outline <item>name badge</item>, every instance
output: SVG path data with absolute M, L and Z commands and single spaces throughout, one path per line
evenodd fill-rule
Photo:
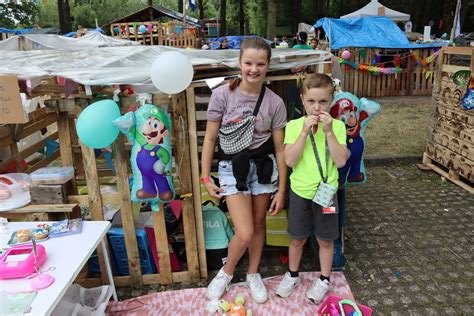
M 324 208 L 328 208 L 333 205 L 332 200 L 334 195 L 337 191 L 337 187 L 331 185 L 323 182 L 321 182 L 312 200 L 315 203 L 323 207 Z

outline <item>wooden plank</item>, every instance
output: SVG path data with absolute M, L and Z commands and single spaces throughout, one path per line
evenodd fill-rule
M 42 149 L 45 145 L 45 139 L 44 139 L 31 146 L 26 148 L 21 151 L 14 154 L 8 159 L 5 160 L 0 163 L 0 170 L 2 170 L 7 167 L 8 164 L 13 160 L 21 161 L 21 160 L 25 159 L 35 153 Z M 54 140 L 58 138 L 58 132 L 56 132 L 48 136 L 49 139 Z
M 97 287 L 101 285 L 101 279 L 97 278 L 86 278 L 78 276 L 74 282 L 83 286 L 87 288 L 93 287 Z M 144 286 L 145 285 L 155 285 L 161 283 L 161 274 L 147 274 L 142 276 Z M 182 271 L 180 272 L 173 272 L 172 278 L 176 282 L 188 282 L 192 281 L 189 271 Z M 114 276 L 114 282 L 116 287 L 130 287 L 130 276 Z
M 89 206 L 89 199 L 88 195 L 71 195 L 69 196 L 68 197 L 68 202 L 71 203 L 77 203 L 84 206 Z M 110 193 L 102 194 L 102 202 L 107 205 L 108 204 L 112 204 L 117 203 L 121 197 L 120 198 L 120 193 L 116 192 L 112 193 Z
M 175 115 L 173 127 L 177 140 L 177 165 L 178 177 L 181 187 L 181 193 L 186 194 L 191 192 L 193 188 L 192 184 L 191 167 L 189 144 L 188 121 L 185 98 L 183 93 L 172 96 L 172 101 L 173 111 Z M 188 269 L 193 280 L 199 279 L 200 275 L 198 250 L 197 241 L 196 222 L 194 212 L 194 200 L 186 197 L 183 201 L 183 208 L 182 212 L 186 254 Z
M 443 72 L 454 73 L 461 70 L 470 70 L 470 68 L 466 66 L 464 66 L 450 65 L 444 64 L 440 67 L 438 67 L 438 73 Z M 441 50 L 441 52 L 438 57 L 439 61 L 444 55 L 443 54 L 443 50 Z
M 94 149 L 88 147 L 81 143 L 82 152 L 85 171 L 85 175 L 89 191 L 88 197 L 89 199 L 89 207 L 93 220 L 104 220 L 103 213 L 103 205 L 100 192 L 100 188 L 95 156 Z M 101 273 L 101 277 L 103 284 L 107 284 L 108 280 L 106 272 L 105 274 L 106 269 L 102 247 L 98 246 L 97 250 L 100 268 L 103 273 Z M 103 240 L 107 243 L 106 239 Z
M 429 157 L 429 153 L 424 153 L 423 163 L 434 171 L 442 176 L 448 180 L 454 183 L 460 187 L 468 191 L 469 193 L 474 194 L 474 188 L 468 184 L 464 183 L 465 182 L 460 181 L 459 176 L 456 172 L 450 169 L 449 170 L 448 172 L 435 165 L 431 162 L 433 160 Z
M 77 152 L 78 153 L 73 152 L 73 158 L 75 169 L 75 173 L 76 177 L 84 177 L 85 174 L 83 160 L 81 151 Z M 70 131 L 72 147 L 74 147 L 74 145 L 79 145 L 79 141 L 76 130 L 75 126 L 75 122 L 74 118 L 70 117 L 68 119 L 69 121 Z
M 61 162 L 63 166 L 74 166 L 73 154 L 72 149 L 71 135 L 68 114 L 65 112 L 61 112 L 58 117 L 57 128 L 58 126 L 60 148 Z M 75 176 L 73 176 L 72 183 L 72 193 L 77 195 L 77 185 L 76 181 Z
M 360 94 L 361 90 L 360 86 L 361 82 L 360 83 L 361 77 L 361 71 L 358 69 L 356 69 L 356 75 L 354 81 L 354 91 L 357 96 Z M 360 53 L 358 50 L 355 55 L 356 61 L 359 65 L 360 63 Z
M 197 240 L 201 278 L 207 278 L 207 267 L 203 223 L 201 202 L 200 179 L 199 164 L 197 144 L 196 111 L 194 97 L 194 89 L 189 87 L 186 91 L 187 107 L 189 138 L 189 145 L 191 164 L 191 170 L 194 206 Z
M 32 166 L 28 167 L 26 171 L 25 169 L 25 172 L 30 173 L 43 167 L 47 166 L 52 162 L 58 158 L 59 158 L 60 154 L 59 150 L 57 150 L 51 154 L 51 156 L 44 159 L 40 161 Z
M 431 119 L 431 127 L 436 130 L 440 130 L 445 133 L 454 137 L 467 144 L 470 146 L 474 147 L 474 126 L 470 126 L 447 117 L 436 114 L 433 114 L 430 119 Z
M 427 155 L 432 159 L 440 164 L 445 167 L 451 169 L 455 171 L 465 179 L 470 182 L 474 184 L 474 163 L 466 158 L 459 155 L 445 147 L 430 140 L 427 144 L 426 151 Z
M 43 212 L 54 213 L 70 213 L 77 209 L 79 207 L 78 204 L 43 204 L 39 205 L 29 205 L 19 208 L 18 208 L 13 211 L 9 211 L 12 213 L 18 213 L 22 214 L 31 213 Z M 1 214 L 5 214 L 3 211 Z
M 470 114 L 472 113 L 468 111 L 463 111 L 459 109 L 456 109 L 448 105 L 444 102 L 439 102 L 437 107 L 436 108 L 436 112 L 441 115 L 448 117 L 471 126 L 474 126 L 474 113 Z
M 25 126 L 21 134 L 21 138 L 24 138 L 56 122 L 57 122 L 57 115 L 54 113 L 47 113 L 49 114 L 39 121 L 35 122 L 34 123 L 25 125 Z
M 466 55 L 470 56 L 472 54 L 473 48 L 467 47 L 443 47 L 442 50 L 445 54 L 453 54 L 462 55 Z
M 445 147 L 459 155 L 469 160 L 474 164 L 474 146 L 471 145 L 460 140 L 456 137 L 449 134 L 441 130 L 432 130 L 431 139 L 434 142 Z
M 137 243 L 135 226 L 130 194 L 129 176 L 127 166 L 128 157 L 125 157 L 125 152 L 123 135 L 119 134 L 115 142 L 112 144 L 113 160 L 117 177 L 117 185 L 120 197 L 120 207 L 126 248 L 129 266 L 129 271 L 131 278 L 131 286 L 137 288 L 142 286 L 141 267 Z
M 162 202 L 159 205 L 159 211 L 152 214 L 154 231 L 159 264 L 161 279 L 160 277 L 161 284 L 170 284 L 173 282 L 172 275 L 170 259 L 169 251 L 169 247 L 167 234 L 164 213 L 164 208 Z
M 44 221 L 69 219 L 76 218 L 80 218 L 81 214 L 81 208 L 75 204 L 73 205 L 68 205 L 48 204 L 46 205 L 28 205 L 28 206 L 10 211 L 2 212 L 2 217 L 9 219 L 24 221 Z

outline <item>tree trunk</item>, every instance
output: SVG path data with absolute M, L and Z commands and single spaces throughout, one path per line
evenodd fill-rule
M 444 30 L 448 35 L 451 34 L 451 30 L 453 26 L 454 15 L 455 13 L 457 0 L 444 0 L 443 18 L 444 22 Z
M 302 0 L 295 0 L 294 3 L 294 10 L 293 14 L 291 14 L 293 20 L 292 27 L 292 34 L 296 34 L 298 26 L 298 25 L 301 21 L 301 16 Z
M 177 0 L 178 2 L 178 12 L 183 13 L 183 0 Z
M 268 39 L 272 39 L 276 36 L 277 18 L 277 5 L 276 0 L 267 0 L 267 10 L 268 8 L 267 15 L 267 37 Z
M 248 35 L 244 33 L 246 32 L 245 31 L 244 27 L 245 23 L 245 14 L 244 12 L 245 0 L 239 0 L 239 27 L 240 35 Z
M 62 34 L 66 34 L 72 31 L 72 26 L 71 19 L 70 8 L 68 0 L 58 0 L 58 9 L 60 28 Z
M 200 0 L 198 1 L 199 11 L 199 19 L 202 20 L 204 19 L 204 3 L 203 5 L 204 0 Z
M 227 31 L 226 20 L 226 0 L 220 0 L 220 23 L 219 34 L 221 37 L 226 35 Z

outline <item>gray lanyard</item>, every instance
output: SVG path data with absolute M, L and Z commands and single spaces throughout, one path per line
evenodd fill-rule
M 326 171 L 327 173 L 325 177 L 324 176 L 322 167 L 315 142 L 312 129 L 311 127 L 310 135 L 313 151 L 315 155 L 316 160 L 319 172 L 324 183 L 326 183 L 328 178 L 328 168 L 329 154 L 327 142 L 327 137 L 325 140 L 325 146 L 326 166 Z

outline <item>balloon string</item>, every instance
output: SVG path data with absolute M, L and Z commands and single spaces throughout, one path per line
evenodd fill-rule
M 183 184 L 181 171 L 183 169 L 181 168 L 184 157 L 184 152 L 185 152 L 184 148 L 187 148 L 186 143 L 186 139 L 184 131 L 185 131 L 185 124 L 183 116 L 179 115 L 181 116 L 178 116 L 178 125 L 180 133 L 177 135 L 179 135 L 178 140 L 179 145 L 183 149 L 179 158 L 178 157 L 177 172 L 178 177 L 180 180 L 180 186 L 182 186 L 182 189 L 188 189 L 190 188 Z

